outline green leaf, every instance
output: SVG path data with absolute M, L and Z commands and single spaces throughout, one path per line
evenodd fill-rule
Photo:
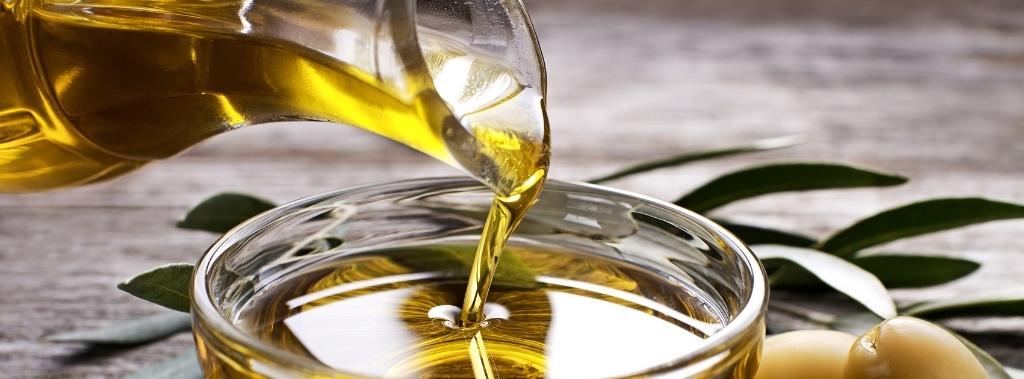
M 802 248 L 778 245 L 756 245 L 751 247 L 754 253 L 762 260 L 784 260 L 794 263 L 807 270 L 829 286 L 863 305 L 869 310 L 885 319 L 896 315 L 896 308 L 886 289 L 879 280 L 870 273 L 844 260 L 820 251 Z
M 911 288 L 931 286 L 946 283 L 963 277 L 973 272 L 980 267 L 979 263 L 964 259 L 936 256 L 913 255 L 894 253 L 873 253 L 869 255 L 857 256 L 850 259 L 852 263 L 872 273 L 888 288 Z M 792 268 L 774 282 L 774 287 L 799 290 L 808 290 L 821 289 L 826 287 L 811 274 L 799 268 Z
M 991 221 L 1018 218 L 1024 218 L 1024 205 L 1002 202 L 979 198 L 946 198 L 927 200 L 902 206 L 882 212 L 859 221 L 835 234 L 817 246 L 819 250 L 845 257 L 872 246 L 904 238 Z
M 746 168 L 723 175 L 709 182 L 676 200 L 675 204 L 694 211 L 703 213 L 732 202 L 772 193 L 826 189 L 891 186 L 905 183 L 908 179 L 898 175 L 834 163 L 778 163 Z
M 127 376 L 123 379 L 202 379 L 203 375 L 199 365 L 197 355 L 194 349 L 193 349 L 174 358 L 146 367 Z
M 681 165 L 692 162 L 734 155 L 758 152 L 790 147 L 803 141 L 799 136 L 787 136 L 757 141 L 749 144 L 703 151 L 689 152 L 648 161 L 626 167 L 605 175 L 587 180 L 591 183 L 600 183 L 657 169 Z
M 275 204 L 263 199 L 248 195 L 236 193 L 219 193 L 202 201 L 191 209 L 182 220 L 177 223 L 178 228 L 199 230 L 217 233 L 224 233 L 241 223 L 265 211 L 274 208 Z
M 786 324 L 778 321 L 772 318 L 765 318 L 766 331 L 766 335 L 769 336 L 785 333 L 794 330 Z
M 866 312 L 856 312 L 838 316 L 829 326 L 831 329 L 848 333 L 855 336 L 863 334 L 884 320 L 874 313 Z
M 768 310 L 769 314 L 778 313 L 783 313 L 797 318 L 801 320 L 821 325 L 829 325 L 837 318 L 833 314 L 821 312 L 794 304 L 788 303 L 784 301 L 775 300 L 769 302 Z
M 165 311 L 137 319 L 125 321 L 119 321 L 98 329 L 77 331 L 52 335 L 44 338 L 45 342 L 68 343 L 78 343 L 94 345 L 134 345 L 161 339 L 190 329 L 192 325 L 191 315 L 173 311 Z
M 190 280 L 194 265 L 185 263 L 177 263 L 160 266 L 132 277 L 118 284 L 118 288 L 144 300 L 175 310 L 183 312 L 190 312 Z
M 1006 316 L 1024 316 L 1024 288 L 1015 288 L 991 291 L 985 291 L 949 297 L 949 299 L 916 304 L 903 310 L 902 314 L 919 317 L 925 317 L 933 319 L 952 317 Z
M 1003 366 L 1004 371 L 1008 374 L 1009 378 L 1014 379 L 1024 379 L 1024 370 Z
M 943 328 L 948 332 L 960 340 L 968 349 L 985 369 L 990 379 L 1012 379 L 1012 378 L 1007 371 L 998 360 L 997 360 L 985 351 L 963 336 L 947 328 Z
M 811 237 L 795 233 L 746 224 L 738 223 L 721 219 L 715 219 L 714 221 L 734 234 L 749 245 L 762 244 L 767 244 L 782 245 L 800 247 L 810 247 L 817 241 Z
M 875 275 L 887 288 L 903 288 L 926 287 L 945 283 L 959 279 L 972 273 L 980 267 L 979 263 L 969 260 L 949 257 L 916 255 L 904 255 L 883 253 L 854 257 L 851 262 Z

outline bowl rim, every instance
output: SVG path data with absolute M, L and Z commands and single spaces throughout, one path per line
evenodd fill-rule
M 206 281 L 218 260 L 238 241 L 261 231 L 273 221 L 299 208 L 329 199 L 356 195 L 405 192 L 416 189 L 477 187 L 489 191 L 486 186 L 471 178 L 450 176 L 386 181 L 348 187 L 304 197 L 273 208 L 249 219 L 228 231 L 209 247 L 195 266 L 190 284 L 191 312 L 197 324 L 211 325 L 220 337 L 259 353 L 282 367 L 324 374 L 366 378 L 364 375 L 347 372 L 326 365 L 316 360 L 279 349 L 264 343 L 239 328 L 222 315 L 215 305 Z M 741 345 L 756 328 L 760 328 L 767 308 L 768 292 L 766 272 L 758 259 L 744 242 L 723 227 L 694 212 L 667 202 L 631 192 L 609 187 L 580 182 L 548 180 L 544 187 L 566 190 L 580 189 L 633 198 L 647 204 L 667 209 L 703 228 L 719 239 L 721 244 L 735 252 L 743 268 L 749 271 L 751 278 L 750 294 L 735 317 L 718 331 L 707 338 L 702 345 L 658 366 L 653 366 L 631 375 L 651 375 L 679 369 L 717 356 L 733 347 Z

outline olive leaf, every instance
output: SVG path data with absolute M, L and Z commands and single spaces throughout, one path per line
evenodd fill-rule
M 932 286 L 950 282 L 959 279 L 972 273 L 980 267 L 979 263 L 965 259 L 937 256 L 916 255 L 895 253 L 872 253 L 868 255 L 859 255 L 849 259 L 852 263 L 872 273 L 888 288 L 912 288 Z M 812 275 L 805 271 L 798 268 L 788 272 L 774 283 L 780 288 L 811 290 L 823 288 L 823 284 Z
M 133 320 L 115 322 L 101 328 L 63 333 L 47 336 L 42 339 L 47 342 L 66 343 L 78 343 L 94 345 L 134 345 L 161 339 L 190 329 L 192 325 L 191 315 L 175 311 L 165 311 Z
M 880 281 L 870 273 L 851 263 L 826 253 L 810 249 L 778 245 L 756 245 L 751 247 L 754 253 L 762 260 L 784 260 L 796 264 L 810 272 L 826 284 L 865 306 L 869 310 L 878 315 L 885 318 L 896 316 L 896 308 L 893 301 Z
M 800 234 L 757 226 L 739 223 L 722 219 L 714 219 L 714 221 L 731 232 L 749 245 L 762 244 L 767 244 L 782 245 L 800 247 L 811 247 L 816 241 L 814 238 Z
M 1003 366 L 1004 371 L 1006 372 L 1011 379 L 1024 379 L 1024 370 Z
M 275 207 L 275 204 L 266 200 L 249 195 L 237 193 L 220 193 L 205 199 L 188 211 L 185 217 L 175 225 L 179 228 L 199 230 L 217 233 L 224 233 L 246 220 Z
M 766 335 L 770 336 L 784 333 L 792 330 L 789 325 L 778 321 L 773 318 L 765 318 Z
M 906 205 L 885 211 L 861 220 L 838 232 L 816 246 L 818 250 L 845 257 L 850 256 L 862 249 L 899 239 L 991 221 L 1019 218 L 1024 218 L 1024 205 L 1010 203 L 978 198 L 944 198 L 927 200 Z
M 750 144 L 693 152 L 689 152 L 647 161 L 620 169 L 608 174 L 590 179 L 585 181 L 592 183 L 601 183 L 628 176 L 663 168 L 680 165 L 692 162 L 728 156 L 780 149 L 796 145 L 802 142 L 802 136 L 786 136 L 756 141 Z
M 887 253 L 877 253 L 875 254 L 854 257 L 851 262 L 875 275 L 888 288 L 907 288 L 933 286 L 957 280 L 974 272 L 980 267 L 979 263 L 965 259 L 939 256 L 916 255 Z
M 951 297 L 947 300 L 942 300 L 920 303 L 908 307 L 901 312 L 902 314 L 919 317 L 938 318 L 975 316 L 1024 316 L 1024 287 L 1018 288 L 978 292 Z
M 777 163 L 746 168 L 723 175 L 705 184 L 676 200 L 675 204 L 700 213 L 707 212 L 721 206 L 735 201 L 778 192 L 801 191 L 824 189 L 894 186 L 905 183 L 908 179 L 898 175 L 836 163 L 812 162 L 795 162 L 791 163 Z
M 990 379 L 1013 379 L 998 360 L 993 357 L 981 348 L 963 336 L 947 328 L 942 328 L 960 340 L 976 358 L 986 371 Z
M 974 272 L 980 267 L 979 263 L 964 259 L 939 256 L 932 256 L 889 252 L 856 256 L 849 259 L 854 264 L 872 273 L 888 288 L 914 288 L 932 286 L 947 283 L 964 277 Z M 805 270 L 787 267 L 788 271 L 773 283 L 779 288 L 802 290 L 811 290 L 824 288 L 823 284 Z
M 769 312 L 777 311 L 791 316 L 795 316 L 804 321 L 808 321 L 816 324 L 825 325 L 829 325 L 836 320 L 836 316 L 832 314 L 818 311 L 783 301 L 775 300 L 770 300 L 768 308 Z
M 203 375 L 199 365 L 196 351 L 192 349 L 173 358 L 144 368 L 125 377 L 124 379 L 202 379 Z
M 829 325 L 830 329 L 844 332 L 853 335 L 861 335 L 885 320 L 874 313 L 866 312 L 855 312 L 837 316 Z
M 185 263 L 176 263 L 160 266 L 139 274 L 118 284 L 118 288 L 144 300 L 175 310 L 183 312 L 190 312 L 190 296 L 189 285 L 194 265 Z

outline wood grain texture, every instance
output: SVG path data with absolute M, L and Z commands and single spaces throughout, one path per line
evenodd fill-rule
M 779 195 L 742 202 L 720 210 L 722 216 L 820 235 L 881 209 L 925 197 L 978 195 L 1024 203 L 1024 3 L 1013 0 L 702 0 L 686 1 L 664 0 L 539 0 L 529 3 L 547 57 L 554 148 L 553 177 L 579 180 L 628 163 L 687 150 L 789 134 L 804 134 L 809 142 L 799 148 L 710 162 L 618 181 L 614 185 L 670 200 L 722 172 L 762 161 L 824 159 L 854 162 L 909 175 L 913 182 L 900 188 Z M 37 342 L 43 335 L 100 325 L 157 311 L 113 288 L 123 278 L 162 263 L 194 261 L 215 237 L 171 228 L 188 206 L 214 191 L 251 191 L 279 202 L 343 186 L 420 176 L 451 175 L 457 172 L 389 142 L 350 128 L 290 125 L 253 128 L 220 136 L 177 158 L 158 163 L 124 179 L 68 191 L 28 195 L 0 195 L 0 344 L 0 376 L 15 378 L 116 378 L 142 366 L 172 357 L 191 346 L 188 335 L 122 352 Z M 900 302 L 944 298 L 981 289 L 1021 284 L 1024 221 L 1009 221 L 917 238 L 882 247 L 889 252 L 943 252 L 984 262 L 982 270 L 961 281 L 930 289 L 894 291 Z M 955 321 L 995 355 L 1012 366 L 1024 367 L 1024 318 Z M 845 303 L 825 294 L 816 301 L 841 310 Z

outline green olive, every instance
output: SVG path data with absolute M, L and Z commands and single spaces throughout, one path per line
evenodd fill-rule
M 764 343 L 762 359 L 754 379 L 842 379 L 847 356 L 856 337 L 841 332 L 822 330 L 806 330 L 785 333 L 767 338 Z
M 897 317 L 881 323 L 858 338 L 850 351 L 845 370 L 845 379 L 986 379 L 987 375 L 983 367 L 968 349 L 954 336 L 940 327 L 926 321 L 910 317 Z

